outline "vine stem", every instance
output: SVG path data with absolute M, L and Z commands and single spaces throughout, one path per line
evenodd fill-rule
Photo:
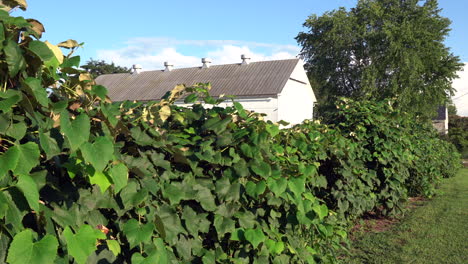
M 140 254 L 142 255 L 144 251 L 143 250 L 143 245 L 141 241 L 140 244 Z M 141 224 L 141 216 L 142 215 L 138 214 L 138 219 L 140 226 Z
M 15 143 L 5 138 L 0 138 L 0 140 L 4 141 L 13 145 L 15 145 Z
M 14 186 L 9 186 L 7 187 L 0 188 L 0 191 L 3 191 L 8 189 Z

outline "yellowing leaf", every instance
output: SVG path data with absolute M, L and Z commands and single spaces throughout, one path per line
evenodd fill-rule
M 43 33 L 45 32 L 45 29 L 42 23 L 35 19 L 27 19 L 27 20 L 31 25 L 32 26 L 31 29 L 36 33 L 38 38 L 41 38 Z
M 92 76 L 88 73 L 83 73 L 79 75 L 79 81 L 87 81 L 92 80 Z
M 167 120 L 171 115 L 171 111 L 170 106 L 166 105 L 162 107 L 161 108 L 159 111 L 160 119 L 163 121 Z
M 0 5 L 8 7 L 9 8 L 5 8 L 6 11 L 9 11 L 11 8 L 20 7 L 20 9 L 25 10 L 27 9 L 27 4 L 26 0 L 4 0 L 0 2 Z
M 70 39 L 67 40 L 59 43 L 58 46 L 59 47 L 70 49 L 77 47 L 81 46 L 80 45 L 77 41 Z
M 179 98 L 181 93 L 186 89 L 185 85 L 176 85 L 176 86 L 171 92 L 171 94 L 169 98 L 169 101 L 173 101 Z
M 54 45 L 47 41 L 45 41 L 45 43 L 54 54 L 57 59 L 60 65 L 61 63 L 62 65 L 64 58 L 64 56 L 62 52 L 58 46 Z

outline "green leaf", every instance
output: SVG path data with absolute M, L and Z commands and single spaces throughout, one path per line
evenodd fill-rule
M 202 260 L 203 264 L 216 264 L 216 257 L 214 252 L 212 251 L 207 251 L 203 257 Z
M 94 143 L 84 142 L 80 148 L 84 158 L 87 162 L 93 165 L 96 171 L 102 172 L 106 166 L 113 157 L 114 150 L 114 146 L 112 142 L 106 137 L 102 136 L 95 139 Z
M 163 240 L 159 238 L 155 238 L 157 239 L 154 239 L 153 243 L 156 247 L 156 250 L 151 253 L 150 255 L 145 258 L 139 253 L 138 252 L 133 254 L 131 258 L 131 262 L 129 263 L 136 264 L 145 264 L 166 263 L 171 263 L 169 260 L 168 256 L 167 251 L 165 248 Z
M 234 214 L 236 215 L 234 216 L 238 218 L 239 225 L 245 228 L 253 228 L 257 222 L 256 216 L 251 212 L 250 211 L 246 211 L 244 212 L 238 211 L 238 212 Z
M 8 252 L 7 262 L 11 264 L 44 264 L 53 263 L 57 255 L 58 243 L 57 239 L 53 236 L 49 235 L 45 235 L 40 241 L 33 242 L 33 232 L 29 229 L 27 229 L 15 235 L 10 245 Z
M 41 132 L 39 132 L 39 136 L 40 144 L 41 148 L 43 149 L 47 156 L 48 161 L 49 160 L 53 157 L 61 153 L 61 151 L 57 143 L 56 139 L 50 136 L 50 132 L 45 133 Z
M 112 183 L 111 182 L 106 174 L 100 171 L 94 171 L 94 174 L 89 176 L 90 182 L 91 184 L 95 184 L 99 186 L 102 194 L 103 194 Z
M 194 93 L 189 95 L 184 99 L 184 103 L 188 104 L 189 103 L 193 103 L 197 101 L 198 99 L 198 95 Z
M 240 241 L 245 240 L 245 229 L 243 228 L 236 228 L 231 234 L 230 240 L 236 241 Z
M 253 197 L 257 197 L 265 192 L 266 188 L 266 183 L 263 179 L 261 182 L 255 183 L 251 181 L 247 182 L 246 186 L 245 187 L 248 194 Z
M 29 46 L 29 49 L 35 54 L 43 61 L 45 66 L 57 68 L 63 61 L 63 55 L 59 48 L 56 46 L 52 44 L 47 41 L 44 42 L 40 41 L 32 41 Z
M 319 205 L 317 204 L 312 207 L 312 208 L 317 215 L 319 216 L 320 220 L 321 220 L 326 216 L 328 215 L 328 207 L 325 205 Z
M 210 221 L 207 220 L 207 218 L 208 214 L 204 213 L 198 214 L 191 208 L 188 206 L 184 206 L 184 207 L 181 219 L 185 220 L 185 224 L 186 228 L 193 237 L 197 237 L 200 230 L 203 233 L 208 233 L 210 225 Z
M 209 119 L 203 124 L 202 128 L 205 130 L 210 130 L 214 131 L 215 134 L 221 134 L 224 130 L 225 132 L 227 125 L 233 120 L 229 116 L 223 119 L 222 120 L 219 116 L 215 116 L 215 117 Z
M 74 56 L 69 58 L 64 60 L 64 61 L 60 66 L 63 68 L 79 67 L 80 61 L 80 56 Z
M 10 89 L 5 92 L 1 91 L 0 94 L 0 98 L 7 98 L 5 99 L 0 101 L 0 110 L 6 113 L 7 113 L 11 110 L 14 105 L 21 101 L 22 97 L 22 96 L 19 91 Z
M 101 100 L 105 100 L 108 92 L 107 88 L 101 85 L 93 85 L 91 90 L 93 94 L 94 94 L 101 98 Z
M 121 248 L 119 242 L 116 240 L 106 240 L 107 244 L 108 247 L 111 252 L 116 256 L 118 256 L 121 252 Z
M 244 234 L 245 239 L 250 242 L 253 246 L 255 248 L 257 248 L 260 243 L 264 242 L 266 238 L 262 230 L 258 229 L 247 229 Z
M 265 243 L 265 244 L 272 255 L 273 254 L 278 254 L 278 255 L 282 253 L 285 247 L 284 248 L 284 243 L 280 241 L 281 242 L 277 242 L 270 239 L 268 239 Z
M 6 135 L 7 135 L 16 139 L 16 140 L 20 140 L 25 136 L 27 129 L 26 125 L 24 122 L 20 122 L 18 123 L 12 123 L 8 128 L 6 131 Z
M 272 136 L 270 137 L 274 137 L 279 134 L 280 130 L 278 126 L 273 124 L 266 124 L 266 128 L 267 132 Z
M 40 153 L 39 148 L 37 144 L 32 142 L 28 142 L 28 143 L 21 145 L 14 146 L 13 148 L 17 148 L 19 152 L 19 160 L 18 164 L 13 171 L 17 174 L 23 174 L 28 175 L 32 168 L 33 168 L 39 164 Z
M 269 189 L 278 197 L 280 197 L 285 191 L 287 187 L 288 183 L 286 179 L 287 178 L 281 177 L 277 179 L 270 177 L 267 180 L 267 184 Z
M 68 226 L 67 226 L 63 232 L 63 235 L 67 244 L 68 254 L 72 256 L 78 264 L 82 264 L 86 263 L 87 258 L 97 249 L 97 239 L 105 239 L 106 237 L 103 233 L 96 229 L 94 229 L 88 225 L 83 225 L 75 235 Z
M 89 140 L 90 130 L 90 122 L 89 117 L 85 114 L 81 114 L 76 117 L 76 119 L 70 122 L 68 111 L 65 110 L 61 112 L 60 119 L 61 130 L 62 132 L 68 140 L 72 151 L 76 151 L 81 145 Z
M 6 60 L 8 67 L 10 78 L 11 78 L 15 77 L 18 73 L 26 68 L 26 63 L 22 54 L 21 50 L 16 42 L 10 39 L 9 39 L 6 44 L 4 48 L 4 52 L 6 56 Z
M 3 219 L 3 216 L 4 218 L 9 208 L 8 203 L 8 201 L 4 194 L 0 190 L 0 219 Z
M 8 192 L 4 192 L 0 191 L 0 200 L 2 203 L 1 209 L 3 206 L 4 210 L 0 215 L 4 213 L 5 217 L 4 220 L 5 226 L 9 226 L 7 230 L 12 236 L 17 233 L 24 229 L 22 222 L 23 218 L 26 213 L 25 211 L 19 209 L 16 203 L 20 203 L 18 199 L 14 199 Z
M 2 44 L 5 40 L 5 32 L 4 25 L 1 21 L 0 24 L 0 47 L 3 47 L 3 44 Z M 2 13 L 0 15 L 0 20 L 2 17 L 5 13 L 4 14 L 2 9 Z M 9 16 L 7 12 L 6 17 L 8 17 Z
M 0 179 L 4 177 L 7 172 L 14 169 L 17 166 L 19 158 L 19 153 L 17 150 L 17 148 L 11 147 L 4 154 L 0 156 Z
M 168 205 L 166 204 L 159 207 L 157 213 L 164 224 L 164 227 L 166 235 L 165 241 L 170 244 L 175 244 L 177 240 L 177 235 L 181 233 L 186 233 L 184 228 L 183 227 L 179 217 L 176 211 Z
M 264 178 L 266 178 L 270 176 L 271 174 L 271 168 L 269 164 L 261 160 L 260 161 L 254 162 L 251 166 L 252 170 L 258 175 Z
M 47 62 L 55 58 L 54 54 L 49 48 L 43 41 L 34 40 L 29 43 L 29 50 L 31 51 L 40 58 L 43 62 Z
M 234 107 L 237 111 L 240 117 L 246 119 L 248 116 L 242 105 L 238 102 L 233 102 L 233 105 Z
M 289 180 L 288 185 L 289 189 L 297 196 L 295 197 L 301 197 L 302 193 L 306 192 L 305 191 L 305 177 L 291 177 Z
M 54 54 L 54 58 L 48 61 L 45 61 L 45 66 L 49 67 L 53 67 L 55 72 L 55 68 L 57 68 L 62 62 L 63 64 L 64 56 L 61 50 L 58 46 L 54 45 L 47 41 L 44 42 L 47 46 L 52 52 Z
M 130 248 L 133 248 L 137 246 L 141 243 L 148 242 L 151 238 L 153 233 L 153 229 L 155 228 L 153 223 L 149 223 L 143 224 L 139 223 L 136 219 L 130 219 L 130 220 L 126 222 L 123 226 L 122 230 L 124 234 L 125 234 L 130 245 Z
M 180 203 L 181 200 L 185 199 L 185 193 L 183 189 L 181 187 L 179 183 L 173 183 L 169 184 L 165 184 L 162 193 L 165 198 L 169 199 L 171 205 L 175 205 Z
M 139 184 L 133 180 L 129 181 L 128 180 L 128 184 L 121 190 L 120 195 L 123 204 L 126 209 L 129 209 L 138 205 L 147 198 L 148 193 L 148 189 L 139 189 Z
M 219 179 L 216 183 L 216 188 L 215 190 L 219 199 L 223 201 L 238 201 L 240 196 L 240 186 L 241 186 L 238 182 L 231 184 L 228 178 L 226 177 Z
M 121 189 L 127 185 L 128 177 L 128 169 L 125 165 L 124 163 L 120 163 L 116 165 L 114 165 L 110 168 L 108 172 L 110 177 L 111 177 L 114 184 L 114 189 L 115 193 L 118 193 Z
M 39 150 L 38 145 L 32 142 L 27 143 L 22 145 L 15 145 L 9 148 L 7 152 L 0 157 L 0 178 L 2 178 L 8 170 L 12 171 L 17 175 L 28 175 L 32 168 L 39 164 L 40 151 Z
M 209 189 L 204 187 L 198 186 L 194 187 L 198 190 L 196 197 L 197 201 L 200 202 L 200 203 L 203 208 L 204 209 L 211 212 L 216 210 L 217 207 L 215 203 L 215 198 Z
M 27 77 L 23 82 L 24 85 L 30 88 L 34 95 L 36 100 L 44 107 L 48 107 L 49 102 L 48 95 L 46 90 L 42 85 L 40 80 L 32 77 Z
M 225 235 L 224 234 L 232 232 L 235 230 L 235 221 L 229 218 L 224 217 L 219 215 L 215 215 L 214 224 L 215 228 L 218 235 L 218 238 L 223 239 L 221 238 Z
M 18 182 L 16 186 L 22 191 L 30 207 L 37 212 L 39 212 L 39 192 L 36 183 L 30 176 L 26 175 L 20 175 L 19 178 Z

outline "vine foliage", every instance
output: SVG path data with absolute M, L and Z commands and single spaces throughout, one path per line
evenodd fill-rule
M 0 9 L 0 228 L 0 261 L 10 263 L 322 263 L 334 263 L 347 237 L 346 228 L 351 220 L 367 212 L 379 210 L 386 215 L 397 211 L 408 192 L 431 194 L 440 177 L 454 175 L 457 158 L 448 144 L 439 140 L 424 127 L 413 128 L 414 124 L 381 103 L 341 101 L 329 124 L 307 121 L 290 129 L 280 129 L 277 124 L 263 121 L 260 115 L 247 111 L 235 101 L 232 107 L 223 108 L 216 106 L 222 101 L 209 96 L 209 84 L 198 84 L 191 87 L 178 86 L 159 102 L 110 102 L 105 88 L 95 84 L 87 72 L 78 69 L 80 58 L 72 54 L 81 44 L 71 39 L 56 45 L 39 40 L 45 28 L 36 20 L 14 17 Z M 172 103 L 181 98 L 193 107 L 181 108 Z M 440 152 L 439 159 L 425 157 L 427 151 Z M 414 143 L 412 139 L 430 138 L 424 143 Z

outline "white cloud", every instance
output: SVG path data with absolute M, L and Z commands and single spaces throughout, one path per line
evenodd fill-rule
M 468 116 L 468 63 L 465 63 L 463 71 L 458 72 L 459 78 L 454 80 L 452 86 L 457 90 L 455 94 L 452 98 L 457 108 L 457 111 L 458 115 L 463 116 Z
M 126 48 L 114 50 L 104 50 L 98 51 L 98 59 L 110 62 L 113 62 L 118 65 L 129 67 L 134 64 L 139 64 L 146 70 L 162 69 L 165 61 L 169 61 L 173 64 L 180 68 L 193 66 L 199 63 L 200 59 L 193 56 L 187 56 L 177 52 L 175 48 L 165 48 L 156 53 L 153 53 L 144 49 L 140 49 L 140 47 L 126 47 Z
M 134 38 L 126 41 L 126 47 L 118 49 L 101 50 L 97 51 L 97 59 L 115 63 L 118 65 L 129 67 L 133 64 L 141 64 L 144 70 L 149 70 L 162 69 L 164 61 L 169 61 L 177 68 L 200 66 L 200 61 L 201 57 L 208 57 L 212 59 L 213 65 L 222 64 L 237 63 L 241 61 L 240 54 L 248 54 L 255 61 L 282 59 L 294 58 L 300 51 L 299 47 L 291 45 L 280 45 L 264 43 L 236 41 L 232 40 L 180 40 L 169 38 Z M 205 50 L 199 57 L 192 56 L 195 54 L 185 54 L 180 51 L 188 47 L 201 47 Z

